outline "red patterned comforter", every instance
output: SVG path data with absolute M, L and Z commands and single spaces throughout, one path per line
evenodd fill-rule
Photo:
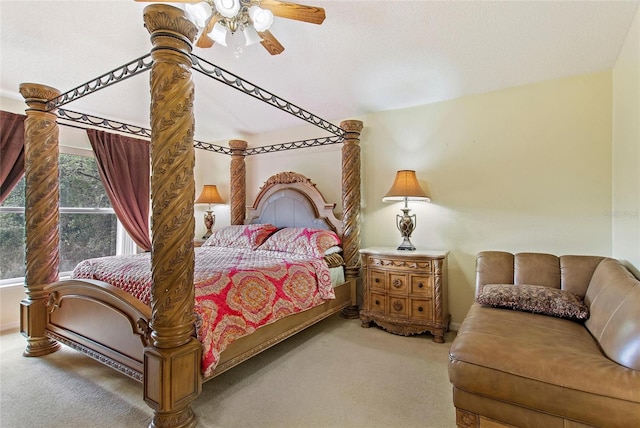
M 281 252 L 215 247 L 201 247 L 195 249 L 195 308 L 198 318 L 196 329 L 197 336 L 203 346 L 202 372 L 205 378 L 212 373 L 223 350 L 236 339 L 252 332 L 258 328 L 291 314 L 304 311 L 335 297 L 327 264 L 321 259 L 315 259 L 305 256 Z M 147 304 L 150 300 L 151 274 L 149 253 L 128 256 L 108 257 L 84 260 L 75 269 L 71 277 L 100 280 L 125 290 Z

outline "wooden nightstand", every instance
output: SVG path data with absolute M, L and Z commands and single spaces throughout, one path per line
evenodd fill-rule
M 194 247 L 199 247 L 207 240 L 203 239 L 195 238 L 194 241 Z
M 363 307 L 359 314 L 363 327 L 369 327 L 371 322 L 374 322 L 389 332 L 406 336 L 430 331 L 435 342 L 444 343 L 444 334 L 448 331 L 450 316 L 448 312 L 447 289 L 447 252 L 437 251 L 400 251 L 393 248 L 376 247 L 361 249 L 364 286 Z

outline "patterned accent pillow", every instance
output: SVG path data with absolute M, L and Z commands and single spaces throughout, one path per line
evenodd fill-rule
M 258 249 L 294 253 L 312 256 L 318 258 L 322 258 L 326 250 L 341 243 L 335 232 L 328 230 L 305 228 L 284 228 L 279 230 L 268 238 Z
M 252 224 L 250 225 L 232 225 L 216 230 L 201 246 L 208 246 L 227 247 L 255 249 L 264 242 L 267 237 L 277 229 L 273 224 Z
M 586 320 L 589 316 L 589 309 L 579 297 L 568 291 L 545 286 L 535 285 L 489 284 L 484 286 L 481 293 L 477 297 L 476 301 L 481 304 L 501 308 L 506 308 L 576 320 Z

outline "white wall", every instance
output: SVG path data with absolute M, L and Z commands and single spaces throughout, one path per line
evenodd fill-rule
M 640 10 L 638 12 L 613 70 L 613 207 L 612 211 L 613 257 L 621 259 L 640 278 L 640 22 Z

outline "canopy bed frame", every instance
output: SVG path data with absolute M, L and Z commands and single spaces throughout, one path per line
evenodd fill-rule
M 25 125 L 26 229 L 26 299 L 21 302 L 21 331 L 27 341 L 24 356 L 42 356 L 56 351 L 64 343 L 142 382 L 144 399 L 154 412 L 150 427 L 193 427 L 197 421 L 190 404 L 201 391 L 203 379 L 200 368 L 201 345 L 194 336 L 194 212 L 195 186 L 193 172 L 195 161 L 192 68 L 201 60 L 190 53 L 197 30 L 180 9 L 165 4 L 151 4 L 144 9 L 144 21 L 152 42 L 151 61 L 136 60 L 151 67 L 150 84 L 151 97 L 152 239 L 151 265 L 153 282 L 150 307 L 110 284 L 89 280 L 59 281 L 58 132 L 58 113 L 60 105 L 87 94 L 76 89 L 71 96 L 45 85 L 26 83 L 19 88 L 27 104 Z M 342 145 L 342 220 L 333 216 L 333 208 L 307 178 L 295 173 L 276 174 L 266 182 L 254 204 L 246 214 L 245 158 L 250 152 L 245 141 L 230 141 L 231 224 L 255 222 L 276 199 L 283 199 L 282 192 L 295 194 L 293 205 L 305 200 L 316 217 L 310 221 L 323 223 L 341 236 L 345 266 L 345 284 L 336 288 L 336 299 L 302 313 L 284 318 L 234 342 L 223 354 L 214 374 L 218 374 L 308 326 L 343 309 L 355 307 L 355 282 L 359 275 L 360 158 L 359 137 L 363 122 L 352 120 L 342 122 L 339 128 L 304 111 L 287 105 L 283 109 L 311 123 L 334 132 Z M 304 147 L 304 143 L 266 149 L 266 151 Z M 264 98 L 262 90 L 243 90 L 247 93 Z M 272 97 L 263 101 L 277 104 L 279 99 Z M 108 84 L 100 79 L 96 90 Z

